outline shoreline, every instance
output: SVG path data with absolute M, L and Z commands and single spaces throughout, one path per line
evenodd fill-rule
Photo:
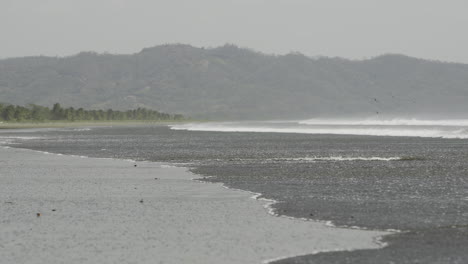
M 243 219 L 249 223 L 248 225 L 234 227 L 229 225 L 220 227 L 214 233 L 218 232 L 218 235 L 227 232 L 234 236 L 237 233 L 242 236 L 233 240 L 242 240 L 243 233 L 249 233 L 249 236 L 253 236 L 251 232 L 259 231 L 257 229 L 263 229 L 263 233 L 257 233 L 257 237 L 251 237 L 256 243 L 250 242 L 246 249 L 239 251 L 240 255 L 248 256 L 251 260 L 255 259 L 259 262 L 265 263 L 291 257 L 311 254 L 330 251 L 345 250 L 351 250 L 373 248 L 380 248 L 383 246 L 377 244 L 376 238 L 378 239 L 384 235 L 391 233 L 387 232 L 358 230 L 354 230 L 345 228 L 338 228 L 325 226 L 323 223 L 318 223 L 314 221 L 298 219 L 297 218 L 291 219 L 288 217 L 274 217 L 263 211 L 275 201 L 262 201 L 262 199 L 257 199 L 259 194 L 255 194 L 257 197 L 252 197 L 251 192 L 241 190 L 237 190 L 226 187 L 222 189 L 223 184 L 202 184 L 196 177 L 194 180 L 194 174 L 189 173 L 186 168 L 167 168 L 167 166 L 163 168 L 163 164 L 161 164 L 150 162 L 138 162 L 141 166 L 134 168 L 128 164 L 129 161 L 113 159 L 106 159 L 104 163 L 109 162 L 120 167 L 121 170 L 124 165 L 126 166 L 122 169 L 129 173 L 133 173 L 143 167 L 151 168 L 152 174 L 155 171 L 160 170 L 158 175 L 163 173 L 168 174 L 156 182 L 153 178 L 155 177 L 149 178 L 154 182 L 161 183 L 163 179 L 169 181 L 166 188 L 172 189 L 181 187 L 186 190 L 198 189 L 196 197 L 185 197 L 189 203 L 191 199 L 196 200 L 199 191 L 203 191 L 204 197 L 213 203 L 218 203 L 225 210 L 228 209 L 223 217 L 228 217 L 233 214 L 237 214 L 242 215 Z M 5 156 L 5 153 L 10 159 L 14 156 L 4 152 L 7 151 L 11 154 L 20 152 L 22 158 L 29 155 L 32 159 L 41 159 L 41 156 L 55 157 L 53 159 L 45 159 L 49 161 L 51 160 L 64 159 L 71 163 L 79 163 L 77 165 L 83 165 L 83 160 L 86 166 L 97 168 L 96 167 L 105 160 L 103 159 L 87 158 L 82 158 L 63 155 L 51 154 L 52 156 L 36 151 L 14 148 L 6 148 L 2 147 L 0 150 L 0 155 Z M 261 256 L 255 256 L 254 251 L 249 254 L 244 254 L 249 251 L 248 248 L 258 248 L 261 243 L 267 248 L 274 248 L 273 253 L 265 254 Z M 266 241 L 265 236 L 270 237 L 276 235 L 271 231 L 276 231 L 287 228 L 295 230 L 295 231 L 282 232 L 275 243 L 272 241 Z M 194 214 L 200 212 L 188 212 L 192 206 L 188 206 L 184 212 L 179 212 L 186 217 L 191 218 Z M 168 261 L 180 262 L 182 260 L 175 261 L 175 259 L 180 252 L 172 252 L 173 256 L 167 255 L 166 257 Z M 236 196 L 235 202 L 235 206 L 231 205 L 232 200 L 225 200 L 224 202 L 230 202 L 227 204 L 222 202 L 225 196 Z M 197 223 L 191 223 L 188 227 L 192 228 L 191 232 L 196 232 L 204 226 L 198 226 Z M 222 259 L 224 263 L 234 263 L 238 262 L 237 260 L 229 262 L 226 261 L 226 254 L 218 254 L 218 260 Z M 170 182 L 172 177 L 173 177 L 172 172 L 177 172 L 177 177 L 181 177 L 185 179 L 179 179 L 178 182 Z M 211 261 L 213 260 L 207 260 L 204 254 L 197 253 L 196 257 L 202 258 L 201 262 Z M 225 246 L 234 247 L 237 245 L 245 247 L 245 242 L 234 245 L 231 243 L 226 243 Z M 152 189 L 148 189 L 146 194 L 150 196 L 158 190 Z M 356 235 L 367 242 L 360 241 L 361 244 L 356 245 Z M 292 234 L 303 237 L 301 239 L 295 238 L 293 239 L 286 237 Z M 59 170 L 61 169 L 59 164 L 52 164 L 53 170 Z M 212 216 L 216 211 L 221 209 L 214 210 L 212 208 L 206 213 Z M 74 177 L 84 178 L 82 176 L 78 175 L 84 171 L 72 173 Z M 117 230 L 129 228 L 121 224 L 117 226 Z M 219 223 L 215 221 L 206 232 L 211 231 L 211 229 Z M 184 224 L 178 226 L 178 228 L 188 229 L 184 220 Z M 29 165 L 23 161 L 16 161 L 16 163 L 21 163 L 26 167 Z M 184 196 L 183 192 L 179 195 L 172 198 L 176 199 Z M 86 219 L 77 223 L 78 225 L 87 223 Z M 261 224 L 263 227 L 257 227 L 251 230 L 255 224 Z M 139 221 L 134 217 L 130 217 L 129 221 Z M 4 233 L 9 231 L 4 229 L 4 228 L 0 228 L 0 232 Z M 208 241 L 198 241 L 194 244 L 202 244 Z M 172 208 L 166 213 L 170 214 L 176 208 Z M 86 205 L 80 205 L 86 208 L 79 208 L 82 210 L 87 211 Z M 177 225 L 173 228 L 169 228 L 176 232 L 177 230 Z M 211 241 L 211 244 L 220 244 L 220 242 Z M 102 254 L 90 256 L 93 257 L 102 257 Z M 78 166 L 75 170 L 80 170 L 83 166 Z M 120 189 L 124 187 L 119 185 L 114 187 Z M 76 199 L 80 200 L 80 193 L 78 193 Z M 281 247 L 285 247 L 285 243 L 289 249 L 281 249 Z M 121 176 L 126 179 L 128 175 L 122 174 Z M 201 217 L 206 221 L 213 221 L 213 219 L 209 220 L 206 220 L 203 215 Z M 96 181 L 96 179 L 89 178 L 84 181 L 88 180 Z M 144 257 L 148 254 L 153 254 L 149 252 L 145 252 Z M 54 261 L 55 259 L 43 259 L 43 260 Z M 114 176 L 107 175 L 108 180 Z M 8 190 L 3 190 L 2 193 L 8 193 Z M 317 232 L 313 234 L 306 234 L 313 231 Z M 2 208 L 5 208 L 5 203 L 2 203 Z M 322 238 L 319 238 L 320 242 L 317 242 L 317 236 Z M 106 253 L 116 253 L 112 250 Z M 13 166 L 10 170 L 18 169 Z M 165 202 L 167 203 L 171 203 L 171 199 Z M 34 246 L 31 246 L 30 250 L 34 250 Z M 97 198 L 92 195 L 88 194 L 90 197 Z M 191 243 L 191 246 L 186 248 L 190 249 L 193 246 Z M 85 182 L 85 185 L 89 185 L 89 182 Z M 141 176 L 148 177 L 148 175 L 139 175 Z M 262 252 L 266 249 L 261 249 L 260 252 Z M 96 213 L 101 213 L 99 209 Z M 111 211 L 106 213 L 116 213 Z M 266 229 L 264 225 L 269 225 Z M 107 241 L 107 243 L 112 243 L 112 241 Z M 246 259 L 241 261 L 245 261 L 250 262 Z M 102 171 L 108 173 L 108 170 Z M 53 200 L 54 197 L 48 197 Z M 121 237 L 117 237 L 113 239 L 118 239 Z M 149 260 L 147 259 L 142 261 L 144 262 Z M 157 189 L 157 185 L 153 186 Z M 144 218 L 148 221 L 152 220 Z M 237 223 L 232 223 L 230 224 L 234 225 Z M 34 231 L 31 235 L 35 235 Z M 199 249 L 203 251 L 203 247 Z M 164 194 L 169 196 L 169 193 Z M 236 212 L 235 208 L 239 209 Z M 217 236 L 215 236 L 210 239 L 213 239 Z M 131 250 L 126 253 L 131 253 Z M 93 258 L 94 262 L 97 259 Z M 254 198 L 252 199 L 245 199 L 247 198 Z M 160 215 L 157 216 L 165 218 Z M 150 232 L 152 230 L 145 230 Z M 188 184 L 190 186 L 184 186 Z M 54 238 L 54 236 L 48 238 Z M 5 177 L 3 176 L 0 180 Z M 316 244 L 312 247 L 311 245 Z
M 0 122 L 0 130 L 21 129 L 46 128 L 69 128 L 91 127 L 114 126 L 124 126 L 147 125 L 166 125 L 183 124 L 189 121 L 180 121 L 181 120 L 173 121 L 169 121 L 165 120 L 163 121 L 94 121 L 76 121 L 64 122 L 60 121 L 54 122 Z M 203 121 L 190 121 L 197 123 Z

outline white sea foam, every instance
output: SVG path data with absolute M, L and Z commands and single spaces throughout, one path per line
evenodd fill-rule
M 90 128 L 77 128 L 73 129 L 73 131 L 89 131 L 92 129 Z
M 20 144 L 20 143 L 14 141 L 21 140 L 26 140 L 37 139 L 40 137 L 34 137 L 16 136 L 0 136 L 0 145 L 4 145 L 9 144 L 9 145 Z
M 397 161 L 407 159 L 402 157 L 379 157 L 371 156 L 373 157 L 351 156 L 329 156 L 325 157 L 319 156 L 314 156 L 310 157 L 286 158 L 266 158 L 258 159 L 250 158 L 242 159 L 244 158 L 232 159 L 232 158 L 228 160 L 241 163 L 243 162 L 254 162 L 259 163 L 257 162 L 266 163 L 287 162 L 298 163 L 309 162 L 332 161 Z M 224 161 L 221 159 L 216 159 L 216 161 Z
M 92 129 L 93 128 L 85 127 L 83 128 L 58 128 L 54 130 L 56 130 L 68 132 L 74 132 L 91 131 Z
M 0 136 L 0 139 L 4 139 L 11 140 L 9 139 L 15 140 L 13 139 L 25 140 L 38 139 L 41 137 L 35 137 L 29 136 L 31 137 L 25 136 Z
M 400 157 L 350 157 L 336 156 L 332 156 L 330 157 L 311 157 L 303 158 L 303 160 L 318 161 L 393 161 L 402 160 L 402 158 Z
M 160 168 L 177 168 L 177 166 L 166 164 L 162 164 L 161 163 Z
M 437 120 L 411 119 L 400 119 L 396 118 L 394 119 L 369 119 L 357 120 L 335 119 L 313 119 L 298 121 L 299 124 L 308 125 L 336 125 L 369 126 L 468 126 L 468 119 Z
M 320 120 L 318 119 L 313 121 L 309 120 L 292 122 L 225 122 L 197 123 L 172 125 L 170 129 L 177 130 L 231 132 L 252 132 L 291 133 L 314 134 L 356 135 L 377 136 L 423 137 L 438 138 L 468 138 L 468 120 L 401 120 L 392 120 L 382 121 L 373 120 L 353 121 L 331 120 Z

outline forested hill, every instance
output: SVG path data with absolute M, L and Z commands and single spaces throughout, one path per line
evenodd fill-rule
M 468 65 L 429 61 L 398 55 L 386 55 L 367 60 L 354 61 L 337 58 L 310 58 L 297 53 L 279 56 L 268 55 L 230 45 L 209 49 L 197 48 L 186 45 L 165 45 L 144 49 L 138 53 L 130 55 L 97 54 L 88 52 L 65 58 L 45 57 L 31 57 L 0 60 L 0 103 L 27 105 L 31 103 L 39 105 L 51 105 L 57 101 L 67 107 L 80 107 L 96 109 L 115 109 L 150 108 L 172 113 L 179 113 L 196 118 L 250 119 L 275 118 L 307 118 L 317 116 L 415 116 L 430 115 L 460 117 L 468 112 Z

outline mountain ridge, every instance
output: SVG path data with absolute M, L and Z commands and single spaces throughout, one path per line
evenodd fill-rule
M 51 105 L 56 102 L 73 107 L 125 109 L 139 107 L 151 108 L 159 111 L 178 113 L 197 118 L 226 119 L 307 118 L 320 116 L 464 116 L 468 109 L 465 103 L 468 98 L 468 64 L 450 63 L 420 59 L 398 54 L 386 54 L 365 60 L 352 60 L 340 58 L 321 57 L 311 58 L 299 53 L 280 55 L 271 55 L 235 46 L 230 44 L 214 48 L 199 48 L 183 44 L 169 44 L 142 49 L 139 53 L 121 55 L 84 52 L 69 57 L 48 57 L 42 56 L 0 59 L 0 101 L 4 103 Z

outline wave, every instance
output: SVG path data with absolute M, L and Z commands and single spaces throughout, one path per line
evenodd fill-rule
M 89 128 L 76 128 L 72 130 L 76 131 L 90 131 L 93 129 Z
M 39 139 L 42 137 L 26 136 L 0 136 L 0 146 L 7 145 L 16 145 L 21 144 L 17 141 L 20 140 L 28 140 Z
M 7 140 L 11 139 L 28 140 L 36 139 L 40 139 L 42 137 L 28 136 L 0 136 L 0 139 L 7 139 Z
M 262 158 L 260 162 L 258 159 L 241 159 L 243 158 L 235 159 L 229 159 L 229 161 L 240 162 L 252 162 L 252 161 L 264 163 L 289 162 L 292 163 L 314 162 L 331 161 L 394 161 L 415 160 L 419 160 L 422 158 L 412 157 L 379 157 L 371 156 L 373 157 L 351 156 L 313 156 L 311 157 L 287 158 Z M 224 161 L 219 159 L 216 161 Z
M 69 132 L 77 132 L 86 131 L 90 131 L 93 129 L 91 128 L 86 127 L 84 128 L 57 128 L 54 130 Z
M 315 157 L 305 158 L 306 160 L 315 161 L 398 161 L 403 160 L 406 158 L 400 157 L 352 157 L 336 156 L 332 156 L 330 157 Z
M 201 131 L 224 132 L 228 132 L 289 133 L 316 134 L 351 135 L 378 136 L 417 137 L 442 138 L 455 138 L 464 139 L 468 138 L 468 119 L 466 126 L 460 121 L 449 120 L 429 121 L 428 120 L 415 122 L 413 123 L 419 125 L 409 125 L 411 122 L 395 121 L 386 121 L 388 125 L 383 125 L 384 121 L 380 122 L 372 121 L 348 121 L 348 125 L 345 121 L 331 120 L 327 120 L 327 123 L 318 121 L 309 121 L 283 122 L 230 122 L 208 123 L 194 123 L 174 125 L 170 126 L 171 129 L 176 130 Z M 391 122 L 407 125 L 390 125 Z M 431 127 L 430 122 L 434 122 Z M 456 126 L 451 126 L 455 124 L 459 124 Z
M 400 119 L 397 118 L 393 119 L 372 119 L 356 120 L 334 119 L 313 119 L 298 121 L 299 124 L 308 125 L 342 125 L 365 126 L 468 126 L 468 120 L 466 119 L 435 120 L 411 119 Z

